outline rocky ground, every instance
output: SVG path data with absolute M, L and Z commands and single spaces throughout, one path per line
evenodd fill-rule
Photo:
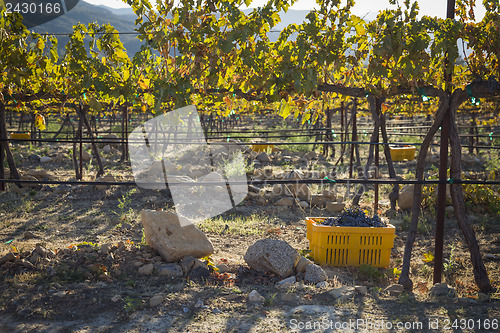
M 412 264 L 413 293 L 408 293 L 395 284 L 401 267 L 409 215 L 403 211 L 390 211 L 387 196 L 391 187 L 381 187 L 380 213 L 384 220 L 396 226 L 396 237 L 388 268 L 355 267 L 321 267 L 312 264 L 301 266 L 309 255 L 305 220 L 307 216 L 333 216 L 349 205 L 353 190 L 338 186 L 296 185 L 249 186 L 249 195 L 236 208 L 198 225 L 213 245 L 213 255 L 198 259 L 187 256 L 169 263 L 147 243 L 140 214 L 143 210 L 172 209 L 173 203 L 169 191 L 136 189 L 123 186 L 99 186 L 35 185 L 24 189 L 11 188 L 0 195 L 0 290 L 0 332 L 218 332 L 345 331 L 349 332 L 428 331 L 499 332 L 500 296 L 497 290 L 490 294 L 479 293 L 475 286 L 467 250 L 451 210 L 447 211 L 444 285 L 432 286 L 433 212 L 424 215 L 420 224 Z M 334 167 L 335 161 L 318 154 L 279 149 L 274 152 L 257 152 L 245 148 L 245 160 L 250 162 L 246 172 L 251 179 L 269 179 L 346 178 L 346 164 Z M 13 151 L 25 179 L 50 179 L 67 180 L 73 177 L 68 147 L 56 145 L 29 150 L 27 146 L 19 146 Z M 482 206 L 472 206 L 471 218 L 493 286 L 500 287 L 500 227 L 497 217 Z M 248 255 L 267 248 L 261 241 L 269 239 L 287 246 L 277 249 L 272 244 L 270 252 L 278 255 L 278 262 L 290 259 L 291 265 L 258 270 Z M 103 147 L 102 154 L 106 169 L 115 180 L 130 180 L 130 168 L 122 164 L 116 147 Z M 483 178 L 485 158 L 469 157 L 464 158 L 469 178 Z M 397 163 L 398 174 L 410 178 L 415 161 Z M 362 208 L 372 215 L 373 192 L 370 188 L 361 201 Z M 95 172 L 88 155 L 85 178 L 91 180 Z M 184 173 L 194 179 L 200 169 L 184 165 Z M 426 172 L 432 176 L 436 170 L 430 167 Z

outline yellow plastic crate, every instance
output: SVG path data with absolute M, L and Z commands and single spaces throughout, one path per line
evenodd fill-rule
M 269 151 L 274 152 L 275 150 L 274 145 L 266 144 L 252 144 L 251 147 L 252 150 L 256 152 L 267 152 Z
M 358 266 L 365 264 L 375 267 L 385 267 L 389 266 L 391 250 L 394 244 L 395 232 L 395 227 L 389 224 L 387 227 L 348 227 L 324 226 L 316 223 L 323 221 L 325 217 L 307 217 L 306 219 L 310 253 L 315 262 L 320 265 L 343 266 Z
M 11 139 L 31 139 L 31 133 L 29 132 L 25 133 L 11 133 L 10 135 Z
M 416 148 L 417 147 L 409 145 L 406 145 L 402 146 L 389 146 L 390 150 L 391 158 L 394 161 L 402 161 L 407 160 L 409 161 L 414 159 Z

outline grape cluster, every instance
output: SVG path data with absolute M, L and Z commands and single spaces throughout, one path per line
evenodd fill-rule
M 331 226 L 356 227 L 386 227 L 387 225 L 382 221 L 378 215 L 376 215 L 372 218 L 366 215 L 362 209 L 358 208 L 351 209 L 344 209 L 338 217 L 331 217 L 327 218 L 321 222 L 322 225 Z

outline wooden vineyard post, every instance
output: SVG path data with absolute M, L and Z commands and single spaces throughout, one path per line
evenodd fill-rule
M 446 191 L 448 175 L 447 173 L 448 167 L 448 142 L 450 134 L 450 111 L 448 106 L 441 125 L 440 154 L 439 177 L 437 202 L 436 213 L 435 251 L 434 258 L 434 265 L 433 284 L 440 283 L 441 281 L 443 266 L 444 227 L 446 200 Z
M 352 129 L 351 144 L 350 157 L 349 174 L 349 178 L 353 178 L 353 166 L 354 158 L 355 146 L 354 142 L 358 141 L 357 140 L 357 133 L 356 114 L 357 112 L 356 107 L 356 103 L 357 101 L 355 99 L 354 103 L 352 115 Z
M 81 126 L 79 126 L 79 136 L 78 134 L 79 140 L 79 180 L 83 180 L 83 118 L 80 118 L 81 124 Z
M 446 203 L 446 191 L 448 175 L 448 143 L 450 135 L 450 105 L 448 104 L 445 111 L 444 117 L 441 124 L 440 151 L 439 178 L 437 201 L 436 214 L 435 250 L 434 259 L 434 264 L 433 283 L 436 284 L 441 282 L 443 267 L 444 228 L 445 211 Z M 449 55 L 445 60 L 445 80 L 446 88 L 448 89 L 452 81 L 453 65 L 450 65 Z M 453 20 L 455 16 L 455 0 L 448 0 L 447 5 L 447 19 Z
M 0 140 L 2 140 L 2 144 L 0 144 L 0 179 L 5 179 L 5 170 L 4 165 L 5 155 L 3 147 L 3 143 L 4 137 L 3 132 L 2 130 L 2 135 L 0 136 Z M 0 184 L 0 191 L 2 192 L 6 190 L 5 184 L 6 183 L 2 182 Z
M 374 178 L 377 179 L 379 178 L 379 135 L 378 133 L 380 129 L 380 125 L 379 124 L 379 128 L 377 128 L 377 132 L 375 146 L 375 171 Z M 374 186 L 374 215 L 378 215 L 379 201 L 379 187 L 377 183 L 375 183 Z M 380 124 L 381 115 L 381 100 L 377 96 L 376 101 L 376 111 L 378 119 L 378 123 Z
M 344 101 L 341 101 L 340 111 L 341 125 L 340 141 L 342 142 L 340 151 L 341 149 L 340 160 L 342 164 L 344 160 L 343 157 L 345 149 L 345 139 L 346 135 L 344 133 L 345 129 L 344 118 L 345 109 L 344 111 Z

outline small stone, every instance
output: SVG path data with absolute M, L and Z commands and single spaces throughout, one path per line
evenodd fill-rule
M 313 264 L 312 262 L 303 256 L 302 255 L 295 267 L 295 272 L 300 273 L 300 272 L 304 273 L 308 265 Z
M 1 265 L 7 262 L 14 261 L 16 259 L 15 255 L 11 252 L 10 252 L 4 256 L 0 258 L 0 265 Z
M 183 311 L 184 313 L 188 313 L 189 312 L 189 308 L 185 307 L 184 306 Z
M 146 264 L 138 269 L 138 273 L 142 275 L 151 275 L 153 271 L 154 267 L 154 265 L 152 264 Z
M 111 146 L 109 145 L 107 145 L 101 150 L 105 153 L 110 153 L 112 150 Z
M 335 202 L 337 200 L 337 196 L 335 192 L 330 190 L 325 189 L 322 193 L 323 197 L 331 201 Z
M 330 213 L 334 213 L 341 212 L 345 207 L 345 203 L 329 202 L 326 205 L 326 210 Z
M 299 203 L 299 207 L 301 207 L 303 209 L 309 208 L 309 206 L 308 202 L 304 201 L 300 201 Z
M 480 292 L 477 295 L 477 301 L 481 303 L 486 302 L 490 301 L 489 300 L 489 296 L 487 294 Z
M 325 203 L 325 197 L 322 195 L 313 194 L 312 196 L 311 194 L 311 198 L 310 202 L 311 206 L 322 207 Z
M 144 263 L 141 261 L 134 261 L 132 264 L 133 266 L 138 268 L 139 267 L 143 266 Z
M 209 277 L 210 275 L 210 270 L 205 266 L 198 266 L 200 267 L 193 268 L 189 274 L 189 277 L 192 279 L 204 279 Z
M 283 198 L 282 198 L 275 203 L 275 205 L 280 206 L 289 207 L 293 206 L 294 201 L 293 198 L 287 197 Z
M 433 286 L 429 292 L 429 296 L 432 297 L 448 297 L 452 298 L 456 297 L 456 290 L 445 283 L 438 283 Z
M 117 247 L 119 250 L 125 250 L 126 248 L 126 246 L 124 242 L 123 241 L 119 241 L 121 242 L 118 242 Z
M 199 299 L 195 304 L 195 308 L 202 308 L 206 309 L 208 307 L 204 305 L 203 301 Z
M 277 287 L 287 288 L 293 285 L 296 281 L 296 277 L 295 276 L 291 276 L 278 282 L 276 284 Z
M 87 151 L 83 150 L 82 153 L 82 160 L 87 162 L 88 161 L 92 160 L 91 159 L 91 156 Z
M 181 265 L 180 265 L 176 263 L 169 263 L 171 264 L 166 264 L 159 267 L 158 270 L 160 276 L 164 276 L 173 278 L 178 277 L 182 277 L 183 275 L 183 271 Z
M 40 156 L 35 154 L 31 154 L 33 155 L 28 156 L 28 160 L 32 161 L 33 162 L 40 162 Z
M 219 314 L 223 312 L 218 308 L 214 308 L 213 310 L 212 308 L 212 313 L 217 314 Z
M 120 299 L 121 301 L 121 296 L 119 295 L 114 295 L 111 299 L 111 301 L 115 303 L 119 301 Z
M 31 181 L 34 183 L 24 183 L 23 186 L 25 187 L 34 189 L 41 188 L 41 185 L 39 185 L 33 182 L 38 182 L 39 180 L 35 177 L 28 175 L 22 175 L 20 179 L 22 180 Z
M 414 189 L 414 185 L 405 185 L 399 192 L 398 200 L 398 204 L 399 208 L 403 210 L 407 210 L 411 209 L 413 205 Z
M 307 282 L 315 284 L 319 282 L 325 281 L 329 278 L 328 277 L 326 273 L 320 266 L 315 264 L 311 264 L 306 267 L 305 272 L 304 280 Z
M 115 182 L 116 180 L 114 176 L 110 173 L 106 174 L 108 175 L 102 176 L 96 179 L 97 182 Z M 96 185 L 96 189 L 101 190 L 106 190 L 108 187 L 108 185 Z M 123 227 L 123 224 L 122 225 Z
M 488 260 L 496 261 L 500 260 L 500 257 L 496 255 L 492 254 L 487 254 L 483 257 Z
M 391 285 L 390 285 L 383 290 L 388 293 L 389 293 L 390 296 L 398 296 L 404 292 L 404 288 L 403 285 L 399 284 L 393 284 Z
M 354 287 L 347 286 L 343 286 L 331 290 L 329 293 L 334 299 L 340 302 L 341 302 L 350 298 L 354 296 Z
M 222 274 L 223 273 L 229 272 L 230 269 L 229 268 L 226 264 L 222 263 L 218 265 L 217 264 L 218 272 Z
M 110 244 L 105 244 L 101 245 L 98 251 L 99 254 L 108 254 L 110 252 L 112 245 Z
M 265 298 L 259 294 L 256 290 L 253 290 L 249 293 L 248 298 L 248 302 L 251 304 L 263 304 L 265 300 Z
M 35 235 L 30 231 L 25 231 L 23 234 L 23 239 L 30 239 L 35 238 Z
M 61 298 L 67 295 L 66 291 L 61 291 L 54 293 L 54 296 Z
M 264 164 L 267 163 L 271 162 L 271 160 L 266 152 L 261 152 L 261 153 L 257 155 L 256 159 L 260 162 Z
M 322 282 L 318 282 L 316 285 L 317 288 L 327 288 L 329 285 L 327 281 L 320 281 Z
M 42 258 L 53 258 L 55 257 L 55 253 L 51 251 L 46 249 L 40 245 L 38 243 L 35 248 L 34 252 L 38 253 Z
M 124 222 L 121 225 L 122 229 L 127 230 L 128 230 L 132 229 L 132 225 L 130 223 Z
M 186 256 L 180 261 L 180 265 L 184 274 L 186 275 L 190 272 L 193 267 L 195 263 L 195 258 L 192 256 Z
M 151 297 L 149 301 L 149 306 L 151 307 L 155 307 L 159 305 L 163 302 L 163 297 L 160 295 L 156 295 L 152 297 Z
M 357 293 L 363 295 L 367 295 L 368 291 L 366 286 L 355 286 L 354 289 Z
M 40 156 L 40 163 L 50 163 L 52 159 L 51 158 L 46 156 L 42 156 L 41 158 Z

